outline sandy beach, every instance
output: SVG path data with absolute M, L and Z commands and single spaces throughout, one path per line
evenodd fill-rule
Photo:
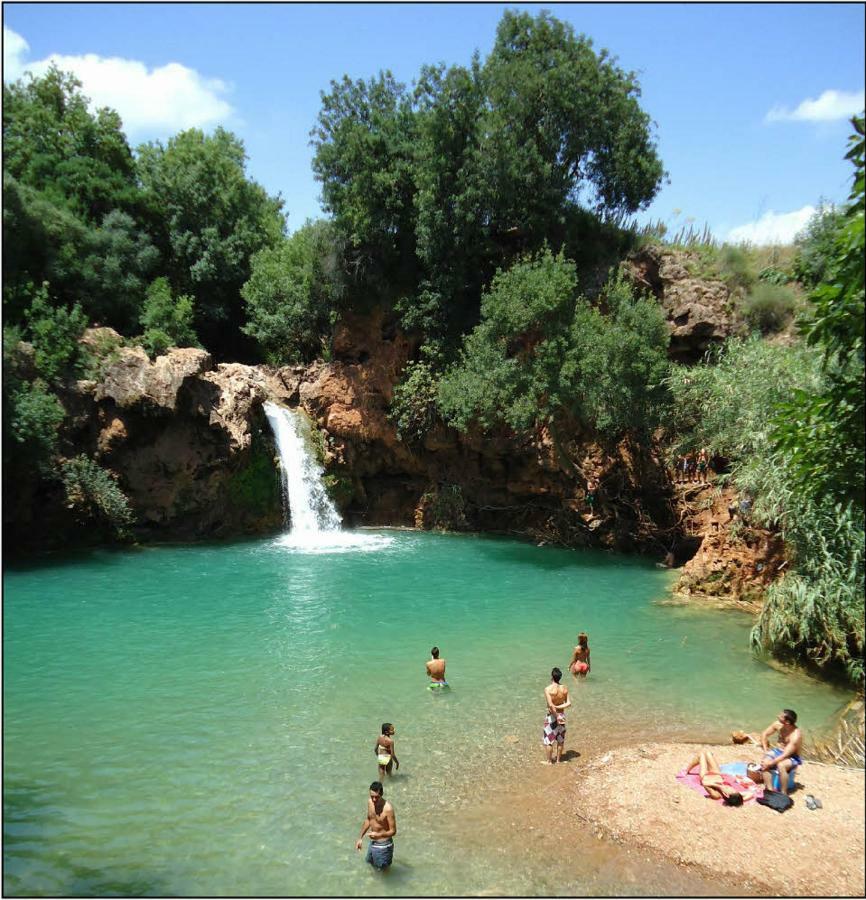
M 637 746 L 621 747 L 592 756 L 578 766 L 562 766 L 570 772 L 556 780 L 570 785 L 569 803 L 578 822 L 619 843 L 654 851 L 684 867 L 698 867 L 728 883 L 735 881 L 745 893 L 815 896 L 863 896 L 866 891 L 864 876 L 864 772 L 805 760 L 796 780 L 801 786 L 793 793 L 794 807 L 781 814 L 755 803 L 739 808 L 725 807 L 676 782 L 675 776 L 702 746 L 683 743 L 648 743 Z M 756 746 L 712 746 L 720 764 L 738 761 L 758 761 L 762 752 Z M 807 793 L 821 799 L 824 808 L 810 811 L 804 803 Z

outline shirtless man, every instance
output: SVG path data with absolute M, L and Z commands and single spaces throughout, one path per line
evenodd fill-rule
M 432 682 L 428 685 L 429 688 L 440 687 L 449 687 L 445 678 L 445 673 L 446 661 L 439 658 L 440 651 L 438 647 L 434 646 L 431 650 L 431 659 L 426 664 L 426 672 Z
M 551 672 L 551 684 L 545 688 L 544 693 L 547 710 L 543 731 L 543 742 L 546 748 L 548 765 L 561 761 L 564 745 L 566 730 L 564 710 L 568 708 L 571 704 L 566 687 L 560 684 L 562 673 L 560 669 L 556 667 Z M 554 743 L 556 747 L 556 755 L 555 760 L 553 754 Z
M 381 727 L 381 734 L 377 739 L 374 748 L 374 752 L 377 757 L 380 782 L 387 773 L 390 777 L 394 764 L 399 771 L 399 761 L 396 755 L 394 738 L 395 730 L 394 726 L 390 723 L 383 723 Z
M 360 836 L 356 843 L 356 850 L 361 851 L 365 834 L 371 839 L 365 861 L 379 870 L 387 869 L 392 864 L 394 848 L 393 838 L 397 831 L 394 811 L 392 805 L 384 799 L 382 782 L 374 781 L 370 786 L 366 817 L 362 826 Z
M 761 764 L 765 788 L 773 789 L 773 769 L 777 770 L 779 777 L 779 788 L 783 794 L 788 794 L 788 777 L 791 770 L 803 763 L 800 755 L 802 740 L 801 730 L 796 726 L 797 716 L 793 710 L 783 709 L 775 721 L 764 730 L 761 736 L 761 746 L 766 752 Z M 770 748 L 770 738 L 774 733 L 778 733 L 778 747 Z

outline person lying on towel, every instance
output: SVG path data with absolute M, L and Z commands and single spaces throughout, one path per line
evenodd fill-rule
M 746 792 L 746 796 L 729 785 L 725 784 L 723 775 L 712 751 L 703 751 L 689 763 L 685 771 L 690 774 L 695 766 L 699 766 L 699 772 L 701 784 L 709 797 L 715 800 L 722 799 L 727 806 L 742 806 L 745 799 L 749 799 L 753 796 L 752 792 Z
M 773 790 L 773 782 L 774 768 L 779 777 L 779 790 L 787 795 L 789 788 L 789 773 L 803 763 L 800 756 L 802 741 L 802 731 L 796 726 L 797 714 L 792 710 L 783 708 L 775 721 L 764 730 L 761 736 L 761 745 L 765 752 L 761 765 L 765 787 Z M 778 746 L 773 748 L 769 747 L 771 735 L 778 733 Z

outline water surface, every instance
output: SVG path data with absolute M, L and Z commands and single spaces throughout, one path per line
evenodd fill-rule
M 669 871 L 643 875 L 620 861 L 616 847 L 589 861 L 577 846 L 567 868 L 551 868 L 542 851 L 517 855 L 486 841 L 487 830 L 477 815 L 478 801 L 538 770 L 543 689 L 553 664 L 566 669 L 577 630 L 589 631 L 593 674 L 573 690 L 568 746 L 584 753 L 622 740 L 721 739 L 733 728 L 760 729 L 784 706 L 796 709 L 808 731 L 824 725 L 848 696 L 803 676 L 781 673 L 750 657 L 747 616 L 659 605 L 672 575 L 640 560 L 601 553 L 542 548 L 497 538 L 386 531 L 348 540 L 332 552 L 310 553 L 280 538 L 229 544 L 96 552 L 7 569 L 4 576 L 4 887 L 7 893 L 60 894 L 258 895 L 658 893 L 685 889 Z M 369 871 L 352 845 L 362 822 L 368 785 L 377 775 L 372 745 L 383 721 L 394 722 L 401 773 L 385 785 L 398 819 L 396 863 L 385 878 Z M 424 663 L 434 642 L 447 660 L 451 694 L 438 697 L 425 689 Z

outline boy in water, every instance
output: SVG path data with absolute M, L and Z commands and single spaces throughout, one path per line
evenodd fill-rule
M 379 773 L 379 781 L 383 780 L 386 772 L 390 777 L 394 764 L 399 771 L 399 761 L 396 756 L 394 739 L 395 729 L 391 723 L 383 723 L 381 727 L 381 734 L 377 739 L 374 748 L 374 752 L 377 758 Z
M 434 646 L 431 650 L 431 659 L 425 664 L 426 672 L 431 680 L 427 688 L 434 689 L 448 688 L 448 684 L 445 678 L 445 671 L 446 661 L 439 658 L 440 652 L 438 646 Z
M 551 673 L 551 683 L 544 691 L 547 713 L 543 730 L 543 742 L 547 751 L 547 760 L 548 764 L 561 761 L 564 745 L 566 729 L 564 710 L 571 705 L 567 688 L 559 683 L 563 672 L 556 666 Z M 553 757 L 553 748 L 556 744 L 556 758 Z

